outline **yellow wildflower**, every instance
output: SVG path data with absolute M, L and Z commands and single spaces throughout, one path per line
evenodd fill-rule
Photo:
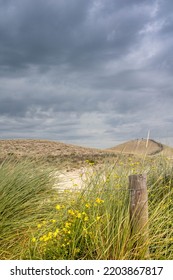
M 67 228 L 63 227 L 65 228 L 62 229 L 64 233 L 67 233 L 68 232 Z
M 91 206 L 91 204 L 90 203 L 86 203 L 85 206 L 86 208 L 90 208 Z
M 45 235 L 43 235 L 43 241 L 46 242 L 49 240 L 49 237 Z
M 52 238 L 53 233 L 52 232 L 48 232 L 48 237 L 51 238 Z
M 56 232 L 54 232 L 53 235 L 53 237 L 57 237 L 58 233 Z
M 32 239 L 33 244 L 34 243 L 36 242 L 36 238 L 34 236 Z
M 68 214 L 73 215 L 76 213 L 72 210 L 70 208 L 68 211 Z
M 96 201 L 94 201 L 98 204 L 100 204 L 104 202 L 105 201 L 99 198 L 96 198 Z
M 79 211 L 76 215 L 77 218 L 81 218 L 82 215 Z
M 53 237 L 56 237 L 58 235 L 59 231 L 58 227 L 55 231 L 54 233 L 53 231 Z
M 60 210 L 61 209 L 61 205 L 57 204 L 55 208 L 57 209 L 55 210 Z
M 65 228 L 69 228 L 71 225 L 71 223 L 70 222 L 66 222 L 65 224 Z
M 78 248 L 74 248 L 74 254 L 81 252 L 80 251 L 80 249 Z
M 88 232 L 87 228 L 84 227 L 83 229 L 83 233 L 86 235 Z

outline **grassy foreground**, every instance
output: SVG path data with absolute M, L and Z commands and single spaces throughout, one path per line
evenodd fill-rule
M 121 155 L 115 164 L 102 166 L 99 170 L 93 166 L 93 173 L 88 174 L 87 180 L 84 182 L 86 186 L 81 192 L 73 191 L 55 192 L 52 187 L 54 183 L 52 171 L 30 162 L 20 163 L 4 162 L 0 167 L 0 259 L 93 259 L 143 259 L 147 258 L 154 259 L 173 259 L 173 166 L 171 161 L 166 158 L 160 157 L 141 159 L 137 159 L 130 157 L 122 157 Z M 147 172 L 149 203 L 149 236 L 146 242 L 141 242 L 141 232 L 132 236 L 129 221 L 129 207 L 128 176 L 132 174 L 138 174 Z M 149 255 L 146 256 L 146 250 L 149 246 Z

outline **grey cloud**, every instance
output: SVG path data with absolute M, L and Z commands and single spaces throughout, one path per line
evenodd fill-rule
M 1 53 L 3 53 L 3 60 L 1 56 L 2 65 L 21 66 L 24 64 L 60 63 L 64 60 L 64 57 L 69 51 L 68 45 L 74 42 L 71 39 L 71 31 L 77 27 L 77 26 L 85 16 L 85 12 L 90 1 L 48 1 L 48 2 L 40 0 L 38 1 L 20 1 L 10 2 L 9 6 L 5 5 L 5 8 L 1 7 L 0 35 L 3 39 L 1 45 Z
M 151 1 L 143 0 L 110 0 L 106 1 L 102 0 L 55 0 L 45 1 L 41 0 L 5 1 L 0 0 L 0 129 L 1 137 L 30 137 L 54 139 L 88 145 L 113 146 L 114 140 L 120 141 L 131 138 L 145 137 L 146 130 L 150 128 L 156 136 L 166 137 L 164 131 L 173 139 L 171 120 L 172 116 L 172 72 L 173 68 L 172 57 L 172 28 L 173 20 L 171 12 L 173 5 L 172 1 L 156 0 Z M 158 129 L 165 126 L 165 130 Z
M 141 5 L 135 10 L 131 12 L 128 9 L 127 3 L 122 5 L 122 1 L 116 1 L 111 10 L 107 8 L 112 5 L 112 1 L 68 1 L 51 1 L 47 2 L 39 0 L 40 1 L 21 1 L 10 2 L 9 6 L 5 5 L 1 10 L 0 33 L 2 40 L 0 51 L 1 55 L 0 59 L 1 65 L 6 66 L 23 68 L 31 64 L 42 65 L 50 65 L 67 63 L 71 67 L 85 68 L 87 64 L 93 66 L 94 62 L 99 64 L 111 54 L 114 56 L 123 55 L 123 51 L 127 51 L 130 46 L 132 46 L 138 37 L 138 31 L 143 27 L 149 16 L 141 11 Z M 93 9 L 97 2 L 100 3 L 101 8 Z M 129 8 L 136 4 L 136 1 L 132 1 Z M 121 8 L 121 13 L 117 10 Z
M 21 100 L 16 100 L 12 98 L 2 98 L 4 99 L 0 100 L 0 114 L 3 115 L 9 115 L 14 117 L 15 116 L 23 116 L 23 113 L 24 115 L 27 109 L 28 105 L 29 104 L 27 104 Z

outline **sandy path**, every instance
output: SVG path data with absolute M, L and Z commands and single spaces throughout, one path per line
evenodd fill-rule
M 57 180 L 56 181 L 54 187 L 55 188 L 61 191 L 68 190 L 78 190 L 83 189 L 89 179 L 90 175 L 93 172 L 92 169 L 87 168 L 81 168 L 79 169 L 78 169 L 70 171 L 56 172 L 55 173 L 54 175 Z
M 105 181 L 106 179 L 106 176 L 103 171 L 103 173 L 98 173 L 100 167 L 98 166 L 96 167 L 82 167 L 79 169 L 68 171 L 65 170 L 61 172 L 58 171 L 54 173 L 55 178 L 56 180 L 55 181 L 54 188 L 60 190 L 58 191 L 71 190 L 81 190 L 87 186 L 88 186 L 90 181 L 91 181 L 93 176 L 95 176 L 95 174 L 99 174 L 99 178 L 103 178 L 101 179 Z

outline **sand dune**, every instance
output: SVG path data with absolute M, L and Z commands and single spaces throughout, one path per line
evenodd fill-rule
M 140 155 L 151 155 L 164 154 L 169 149 L 170 154 L 172 154 L 173 150 L 173 149 L 158 142 L 152 139 L 137 139 L 135 140 L 131 140 L 111 148 L 110 151 L 113 151 L 117 153 L 129 154 Z

